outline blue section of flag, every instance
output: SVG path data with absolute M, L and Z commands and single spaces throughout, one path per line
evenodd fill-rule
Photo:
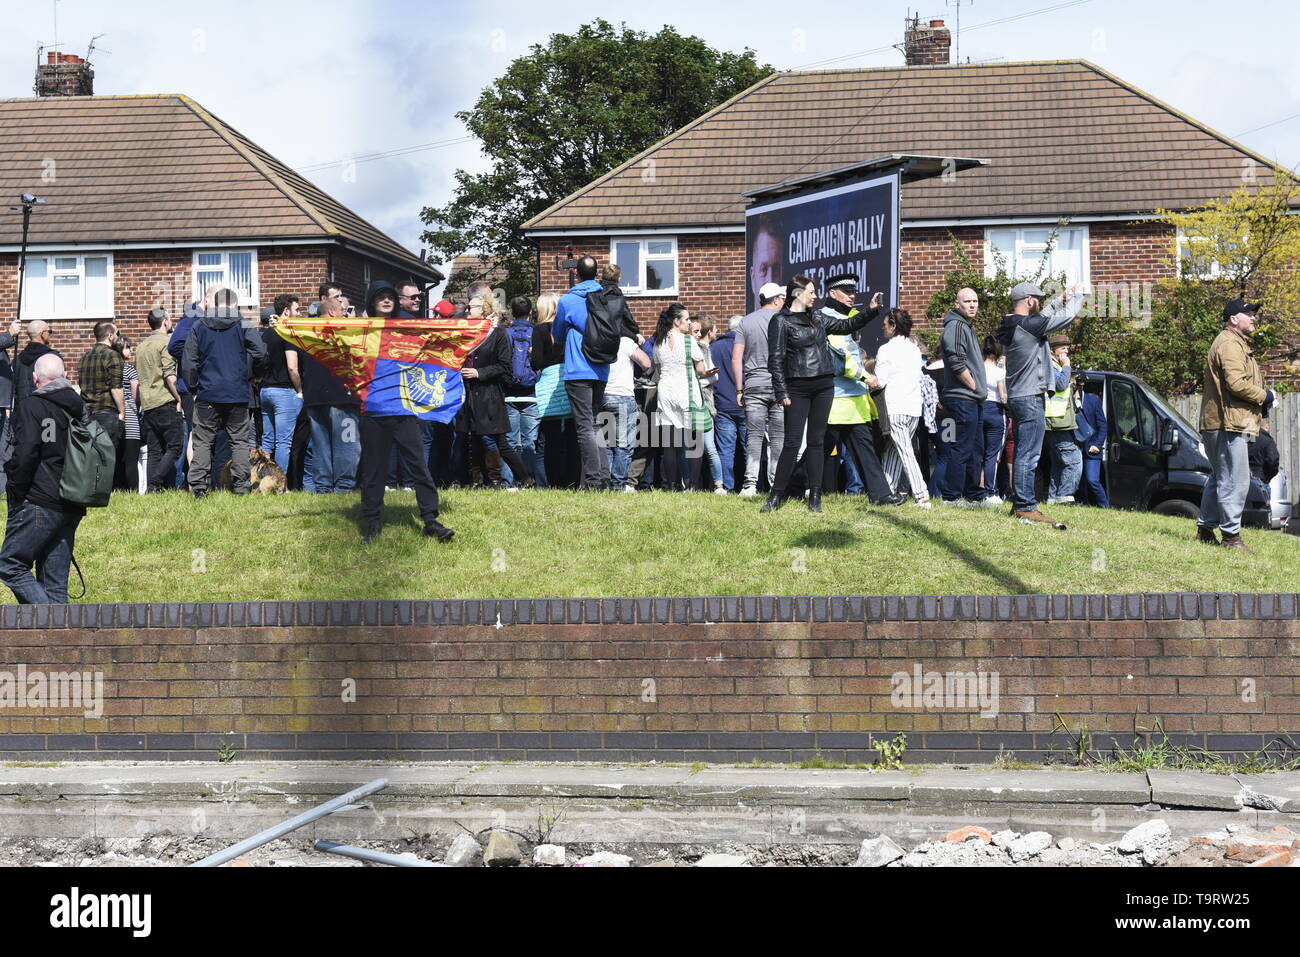
M 374 376 L 364 402 L 365 412 L 370 415 L 413 415 L 419 418 L 446 423 L 453 420 L 463 401 L 464 387 L 460 371 L 434 363 L 409 363 L 380 358 L 375 360 Z

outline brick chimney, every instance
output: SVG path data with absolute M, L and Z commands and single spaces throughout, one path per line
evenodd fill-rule
M 79 56 L 49 50 L 46 63 L 38 62 L 36 74 L 35 93 L 41 97 L 74 96 L 93 96 L 94 73 L 90 63 Z
M 907 66 L 926 65 L 943 65 L 950 63 L 950 52 L 951 36 L 942 19 L 931 19 L 927 25 L 922 24 L 919 17 L 910 21 L 905 32 L 904 49 Z

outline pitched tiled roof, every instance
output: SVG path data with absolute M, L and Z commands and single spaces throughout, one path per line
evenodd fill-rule
M 950 183 L 937 178 L 905 187 L 902 214 L 908 220 L 967 218 L 1123 214 L 1193 207 L 1238 188 L 1246 161 L 1258 162 L 1257 181 L 1271 181 L 1271 163 L 1086 61 L 1040 62 L 776 73 L 530 220 L 525 229 L 564 230 L 674 226 L 726 226 L 744 223 L 742 192 L 891 153 L 978 157 L 991 160 L 991 166 L 958 174 Z
M 437 282 L 438 271 L 189 98 L 178 95 L 57 97 L 0 100 L 0 197 L 32 192 L 47 200 L 32 217 L 30 243 L 87 243 L 243 241 L 334 238 Z M 21 217 L 0 214 L 0 245 L 20 242 Z

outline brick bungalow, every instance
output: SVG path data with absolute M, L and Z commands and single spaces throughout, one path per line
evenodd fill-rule
M 622 264 L 633 312 L 646 330 L 666 303 L 675 300 L 724 317 L 742 312 L 745 299 L 744 192 L 893 153 L 988 158 L 989 166 L 907 185 L 902 189 L 900 304 L 919 319 L 955 264 L 950 242 L 958 238 L 972 261 L 992 266 L 994 248 L 1004 252 L 1009 263 L 1035 269 L 1052 226 L 1065 218 L 1051 266 L 1098 291 L 1126 296 L 1173 271 L 1175 238 L 1170 228 L 1153 220 L 1153 210 L 1193 208 L 1236 189 L 1244 181 L 1271 182 L 1269 161 L 1085 60 L 948 65 L 948 31 L 934 21 L 908 29 L 904 67 L 778 73 L 766 78 L 528 221 L 524 232 L 538 244 L 541 291 L 566 288 L 565 246 Z
M 442 274 L 192 100 L 182 95 L 116 96 L 48 96 L 0 100 L 0 195 L 31 193 L 46 200 L 31 216 L 22 320 L 48 319 L 54 346 L 72 363 L 92 344 L 91 328 L 97 320 L 120 318 L 122 331 L 137 340 L 147 333 L 146 315 L 156 305 L 176 314 L 214 284 L 237 289 L 242 307 L 252 316 L 282 293 L 298 294 L 306 305 L 323 281 L 333 278 L 356 301 L 370 279 L 415 279 L 426 285 L 440 283 Z M 0 210 L 0 315 L 13 317 L 16 307 L 22 214 Z M 48 67 L 78 68 L 51 52 Z

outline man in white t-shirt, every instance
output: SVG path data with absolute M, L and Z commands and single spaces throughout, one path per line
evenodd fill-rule
M 768 441 L 767 476 L 770 484 L 775 478 L 776 464 L 784 439 L 784 415 L 782 403 L 776 398 L 768 368 L 768 332 L 772 319 L 785 303 L 785 289 L 769 281 L 758 290 L 760 308 L 743 317 L 733 350 L 733 377 L 738 386 L 737 401 L 745 411 L 747 432 L 745 477 L 740 496 L 749 497 L 757 494 L 758 474 L 764 438 Z
M 638 431 L 638 418 L 635 394 L 633 362 L 645 371 L 651 367 L 651 361 L 632 338 L 624 337 L 620 340 L 618 358 L 610 365 L 601 413 L 597 417 L 597 423 L 608 462 L 611 479 L 611 488 L 626 490 L 629 469 Z

